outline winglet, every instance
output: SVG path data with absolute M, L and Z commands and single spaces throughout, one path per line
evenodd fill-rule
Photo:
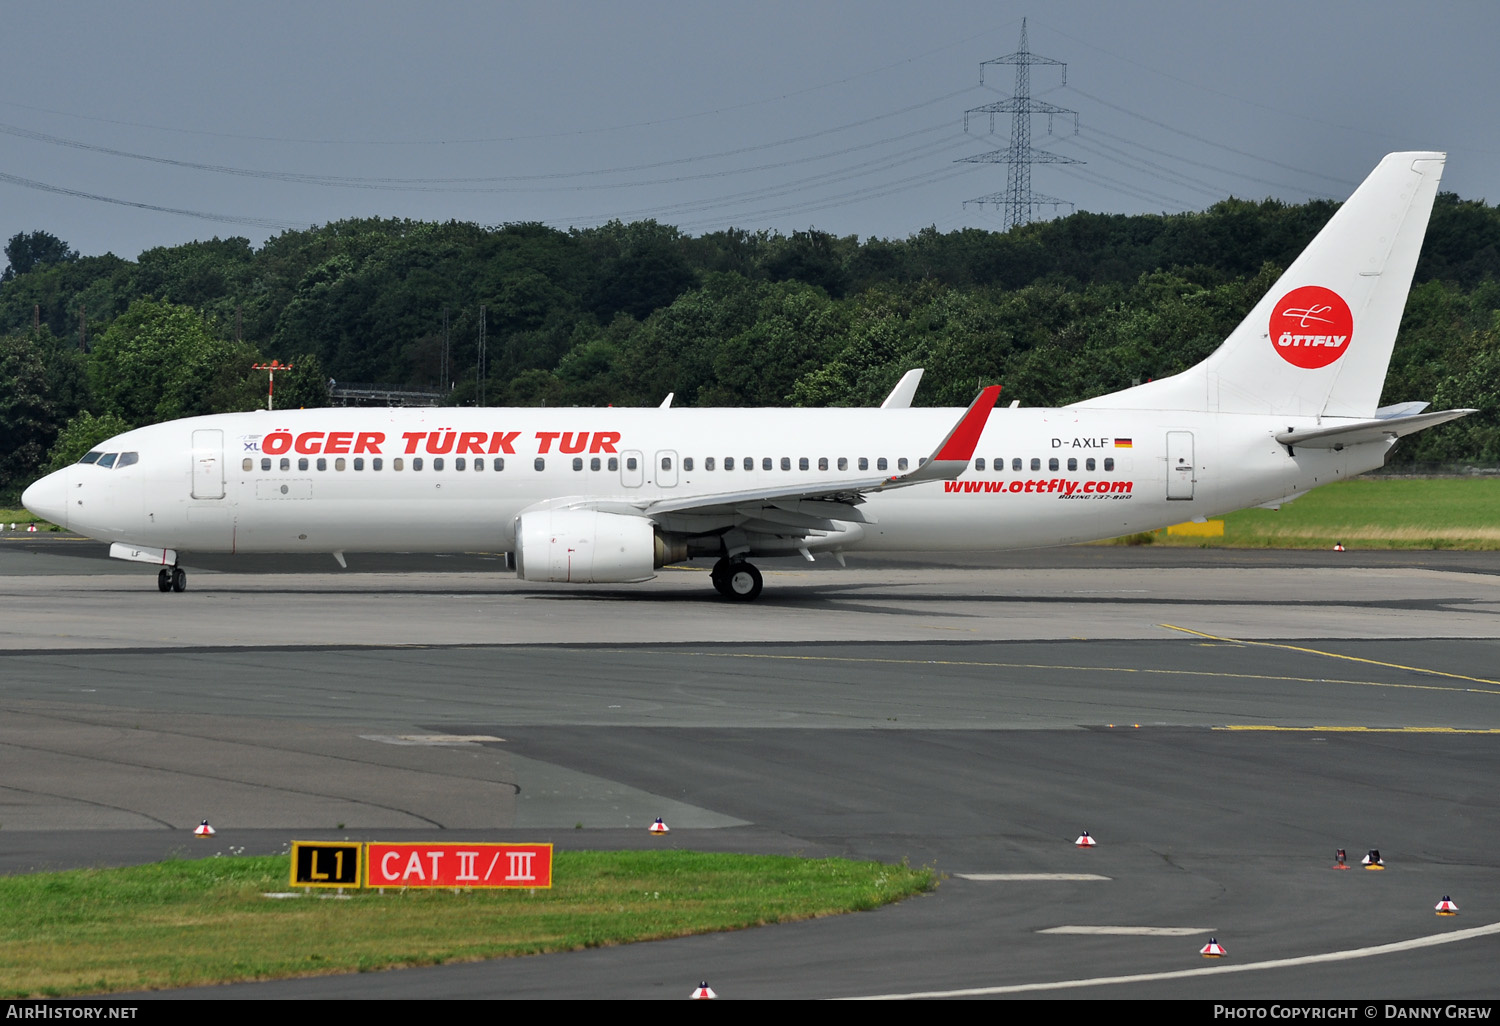
M 910 407 L 913 397 L 924 372 L 922 368 L 916 368 L 906 372 L 881 405 L 881 409 L 906 409 Z
M 954 480 L 967 470 L 991 412 L 1001 392 L 1001 386 L 993 385 L 984 388 L 930 457 L 915 470 L 907 474 L 890 478 L 884 487 L 897 487 L 935 480 Z
M 955 460 L 967 462 L 972 458 L 989 416 L 999 398 L 1002 386 L 992 385 L 983 389 L 958 423 L 944 440 L 932 458 L 933 462 Z

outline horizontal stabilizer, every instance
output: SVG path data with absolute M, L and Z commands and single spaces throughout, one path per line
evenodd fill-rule
M 1306 429 L 1289 429 L 1276 435 L 1276 440 L 1283 445 L 1305 448 L 1341 449 L 1347 446 L 1380 441 L 1393 440 L 1414 432 L 1463 417 L 1476 411 L 1472 409 L 1449 410 L 1347 422 L 1337 426 Z

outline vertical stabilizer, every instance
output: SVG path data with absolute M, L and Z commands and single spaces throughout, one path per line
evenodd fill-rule
M 1099 408 L 1164 409 L 1299 416 L 1372 417 L 1375 412 L 1445 160 L 1441 152 L 1389 153 L 1221 346 L 1206 361 L 1180 374 L 1079 404 Z

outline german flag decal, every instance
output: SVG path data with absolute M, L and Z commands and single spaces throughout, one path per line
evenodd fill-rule
M 1114 441 L 1114 447 L 1127 449 L 1132 448 L 1132 438 L 1116 438 Z

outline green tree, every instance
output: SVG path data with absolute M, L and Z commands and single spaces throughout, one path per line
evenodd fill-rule
M 18 276 L 26 274 L 40 266 L 77 260 L 79 255 L 76 250 L 70 250 L 65 242 L 45 231 L 35 231 L 30 233 L 18 233 L 10 239 L 4 251 L 9 265 L 0 276 L 0 281 L 9 281 Z
M 48 375 L 46 357 L 41 339 L 37 334 L 28 332 L 0 337 L 0 431 L 0 493 L 9 496 L 32 478 L 57 434 L 60 425 L 56 406 L 48 392 Z
M 187 416 L 254 408 L 258 391 L 250 367 L 257 360 L 253 348 L 215 337 L 195 310 L 149 299 L 138 300 L 108 328 L 95 347 L 89 369 L 94 396 L 102 412 L 113 413 L 136 425 Z

